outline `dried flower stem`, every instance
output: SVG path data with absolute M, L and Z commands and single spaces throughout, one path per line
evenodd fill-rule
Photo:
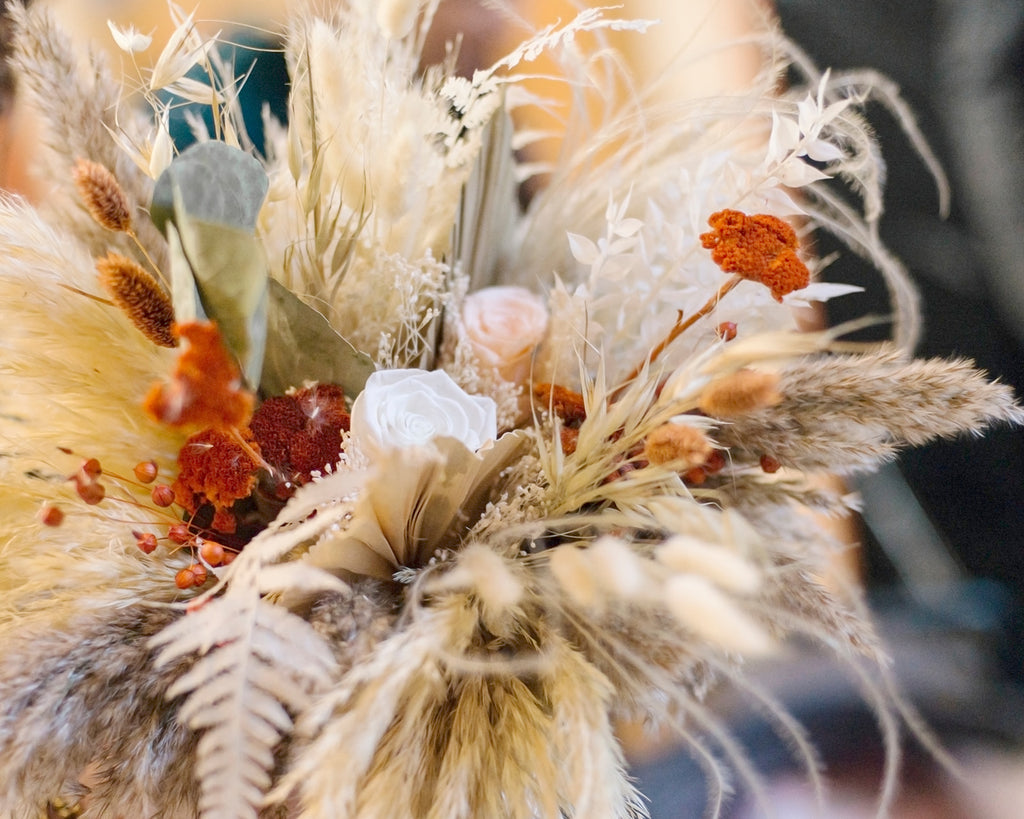
M 131 238 L 150 266 L 156 277 L 167 292 L 171 292 L 171 287 L 169 282 L 155 262 L 140 240 L 133 227 L 129 227 L 124 232 Z
M 736 287 L 742 279 L 740 275 L 735 275 L 726 281 L 704 306 L 684 320 L 681 310 L 676 322 L 662 341 L 653 348 L 642 363 L 636 366 L 623 381 L 623 386 L 633 381 L 645 367 L 654 362 L 675 339 L 698 321 L 711 313 L 726 294 Z M 614 399 L 624 387 L 619 387 L 613 394 Z

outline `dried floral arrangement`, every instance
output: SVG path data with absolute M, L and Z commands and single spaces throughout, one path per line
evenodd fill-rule
M 885 656 L 855 595 L 832 595 L 819 578 L 835 542 L 813 514 L 847 515 L 856 502 L 812 478 L 869 469 L 906 446 L 1024 419 L 1010 392 L 961 361 L 913 360 L 913 290 L 876 235 L 883 170 L 860 107 L 877 88 L 864 75 L 817 74 L 765 21 L 762 73 L 748 93 L 665 106 L 629 94 L 543 169 L 516 158 L 538 135 L 512 126 L 516 107 L 539 104 L 520 85 L 540 52 L 558 56 L 579 95 L 610 90 L 586 83 L 615 58 L 579 38 L 647 26 L 598 9 L 545 29 L 491 68 L 460 79 L 448 63 L 419 70 L 420 52 L 437 0 L 357 1 L 292 17 L 285 44 L 292 77 L 289 123 L 268 122 L 266 155 L 257 154 L 241 126 L 236 79 L 188 14 L 171 4 L 178 29 L 157 60 L 125 89 L 94 52 L 82 59 L 44 9 L 13 8 L 19 81 L 46 121 L 41 145 L 52 193 L 37 209 L 11 197 L 0 200 L 2 433 L 0 812 L 13 818 L 80 809 L 82 816 L 239 817 L 643 817 L 612 726 L 618 716 L 673 726 L 706 768 L 716 814 L 733 770 L 756 792 L 757 772 L 701 700 L 716 680 L 730 680 L 760 699 L 817 782 L 813 751 L 797 725 L 744 678 L 743 661 L 774 651 L 791 635 L 815 638 L 847 661 L 880 715 L 893 760 L 909 710 L 892 691 Z M 895 341 L 870 348 L 841 342 L 842 331 L 797 332 L 793 309 L 849 289 L 811 282 L 820 264 L 801 244 L 822 228 L 876 261 L 892 287 Z M 168 135 L 168 112 L 184 100 L 210 106 L 215 126 L 179 153 Z M 516 202 L 517 184 L 542 170 L 549 182 L 524 210 Z M 150 46 L 145 35 L 111 26 L 128 55 Z M 857 209 L 821 182 L 844 178 L 859 196 Z M 807 83 L 778 90 L 791 63 Z M 881 789 L 880 814 L 892 793 L 892 776 Z

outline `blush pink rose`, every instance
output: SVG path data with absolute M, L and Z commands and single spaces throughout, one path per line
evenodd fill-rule
M 532 352 L 544 337 L 548 323 L 548 313 L 542 298 L 524 288 L 511 286 L 485 288 L 470 294 L 465 298 L 462 315 L 462 332 L 481 363 L 495 369 L 504 380 L 517 384 L 524 383 L 529 375 Z

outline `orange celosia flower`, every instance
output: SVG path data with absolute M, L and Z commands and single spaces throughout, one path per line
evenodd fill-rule
M 195 514 L 199 507 L 205 503 L 213 505 L 217 511 L 225 510 L 238 500 L 249 496 L 255 486 L 258 463 L 251 457 L 254 451 L 251 433 L 246 429 L 241 434 L 248 451 L 232 434 L 210 429 L 191 436 L 178 454 L 179 474 L 173 485 L 175 501 L 191 514 Z M 223 519 L 216 528 L 225 530 Z M 226 531 L 233 531 L 233 519 Z
M 187 342 L 178 360 L 170 382 L 152 386 L 143 403 L 144 409 L 156 420 L 174 427 L 208 427 L 218 429 L 242 428 L 247 424 L 252 415 L 254 403 L 254 395 L 243 387 L 239 368 L 222 341 L 220 333 L 214 322 L 188 322 L 173 325 L 174 336 Z
M 700 235 L 703 248 L 712 250 L 712 258 L 726 273 L 734 273 L 746 279 L 760 282 L 769 288 L 773 297 L 780 302 L 784 295 L 808 286 L 810 279 L 810 272 L 797 255 L 798 240 L 792 227 L 779 218 L 764 214 L 748 215 L 736 210 L 723 210 L 713 214 L 708 221 L 714 230 Z

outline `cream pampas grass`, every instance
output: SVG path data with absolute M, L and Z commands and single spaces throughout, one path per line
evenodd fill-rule
M 763 708 L 817 783 L 815 752 L 794 720 L 744 676 L 745 662 L 779 651 L 790 636 L 810 637 L 840 655 L 878 713 L 891 754 L 878 814 L 891 802 L 901 722 L 926 735 L 893 688 L 887 658 L 855 593 L 836 597 L 818 580 L 835 541 L 806 510 L 849 515 L 857 499 L 821 488 L 814 474 L 868 470 L 907 446 L 1024 420 L 1011 392 L 964 362 L 911 359 L 916 313 L 902 268 L 877 240 L 881 163 L 860 107 L 875 90 L 900 109 L 886 85 L 816 71 L 764 20 L 762 71 L 749 91 L 667 105 L 622 82 L 607 32 L 641 38 L 649 24 L 595 8 L 539 31 L 501 61 L 466 78 L 418 62 L 437 3 L 352 1 L 293 14 L 283 46 L 292 78 L 288 123 L 268 123 L 266 151 L 256 154 L 239 119 L 238 85 L 195 17 L 170 4 L 176 32 L 157 59 L 121 89 L 98 56 L 81 61 L 45 10 L 14 8 L 22 84 L 47 122 L 41 149 L 54 195 L 39 210 L 13 199 L 0 200 L 0 483 L 0 636 L 0 814 L 22 819 L 65 805 L 87 816 L 530 818 L 645 816 L 612 727 L 622 717 L 671 727 L 704 765 L 716 816 L 734 775 L 757 794 L 760 776 L 703 699 L 713 684 L 733 682 Z M 893 291 L 894 342 L 867 349 L 841 341 L 846 328 L 798 334 L 793 309 L 851 290 L 810 281 L 816 265 L 801 247 L 815 230 L 830 230 L 878 263 Z M 584 107 L 570 109 L 559 159 L 541 169 L 526 159 L 538 134 L 515 128 L 517 110 L 543 101 L 527 82 L 541 53 L 555 57 L 579 102 L 596 95 L 606 104 L 594 128 L 581 128 Z M 516 362 L 480 354 L 489 317 L 461 318 L 468 293 L 499 300 L 525 288 L 532 315 L 517 322 L 508 296 L 493 350 L 515 350 Z M 187 150 L 170 143 L 169 110 L 185 101 L 209 107 L 214 127 Z M 516 185 L 543 169 L 549 182 L 523 211 L 516 204 Z M 807 82 L 780 93 L 778 80 L 792 59 Z M 148 40 L 111 26 L 123 50 L 147 49 Z M 852 186 L 859 208 L 822 184 L 836 177 Z

